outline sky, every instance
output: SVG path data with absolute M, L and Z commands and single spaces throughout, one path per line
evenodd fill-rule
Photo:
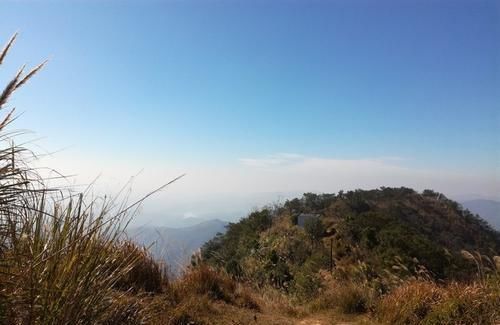
M 407 186 L 420 190 L 432 188 L 456 199 L 500 197 L 500 1 L 357 1 L 276 0 L 132 1 L 54 1 L 4 0 L 0 2 L 0 38 L 6 41 L 16 31 L 20 33 L 12 52 L 0 70 L 0 81 L 4 84 L 24 62 L 31 67 L 48 58 L 48 66 L 8 103 L 21 114 L 12 129 L 29 130 L 30 147 L 43 154 L 38 164 L 73 176 L 69 183 L 83 187 L 99 176 L 95 189 L 99 192 L 116 192 L 133 177 L 132 190 L 138 197 L 183 173 L 187 175 L 147 201 L 135 222 L 174 225 L 192 217 L 234 220 L 265 203 L 276 203 L 304 192 L 324 192 L 385 186 Z

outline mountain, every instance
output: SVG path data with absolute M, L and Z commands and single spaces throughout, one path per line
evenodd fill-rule
M 478 215 L 485 220 L 494 228 L 500 231 L 500 202 L 492 200 L 477 199 L 475 200 L 471 200 L 462 202 L 463 207 Z
M 162 243 L 156 247 L 170 247 L 165 254 L 156 253 L 170 261 L 175 260 L 185 263 L 192 252 L 201 245 L 201 258 L 193 261 L 192 267 L 175 279 L 168 292 L 162 299 L 169 301 L 171 319 L 177 320 L 173 324 L 197 323 L 218 324 L 295 324 L 316 323 L 321 324 L 340 323 L 339 313 L 358 315 L 371 323 L 390 324 L 458 324 L 497 323 L 499 275 L 500 233 L 491 228 L 483 219 L 444 195 L 430 190 L 418 192 L 408 188 L 383 188 L 373 190 L 360 190 L 327 194 L 306 193 L 302 197 L 255 211 L 237 222 L 226 224 L 216 220 L 184 228 L 144 228 L 134 229 L 136 240 L 147 245 L 157 239 Z M 294 315 L 310 315 L 300 322 L 292 319 Z
M 212 238 L 218 233 L 224 233 L 227 222 L 216 219 L 212 219 L 191 226 L 178 228 L 146 226 L 131 228 L 127 230 L 127 234 L 132 240 L 141 245 L 147 246 L 155 258 L 166 261 L 173 274 L 178 274 L 189 261 L 192 254 L 197 250 L 206 242 Z
M 223 268 L 229 273 L 239 277 L 244 276 L 263 285 L 271 285 L 302 294 L 305 289 L 314 291 L 315 284 L 311 282 L 321 269 L 335 268 L 342 270 L 342 276 L 350 277 L 361 272 L 371 280 L 383 281 L 388 271 L 403 276 L 410 274 L 420 274 L 423 270 L 435 279 L 458 279 L 470 277 L 475 273 L 472 266 L 463 256 L 462 251 L 479 252 L 485 256 L 494 256 L 500 254 L 500 233 L 492 229 L 485 221 L 461 207 L 461 205 L 432 190 L 426 190 L 420 193 L 408 188 L 383 188 L 374 190 L 360 190 L 330 194 L 319 194 L 307 193 L 301 198 L 287 201 L 282 207 L 257 211 L 237 223 L 229 225 L 226 234 L 217 236 L 202 247 L 202 257 L 214 266 Z M 318 219 L 312 218 L 302 226 L 297 225 L 301 215 L 318 215 Z

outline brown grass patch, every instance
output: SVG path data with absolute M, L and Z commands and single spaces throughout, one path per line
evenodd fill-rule
M 500 322 L 500 293 L 498 279 L 486 284 L 476 283 L 471 284 L 455 283 L 443 286 L 427 281 L 416 280 L 407 282 L 382 298 L 377 305 L 376 316 L 381 322 L 389 324 L 494 324 Z
M 259 310 L 259 305 L 253 297 L 250 290 L 242 284 L 235 281 L 229 275 L 222 271 L 214 269 L 206 265 L 202 264 L 197 267 L 190 270 L 179 280 L 175 284 L 175 291 L 178 297 L 182 300 L 182 298 L 195 295 L 200 296 L 206 296 L 213 300 L 217 300 L 241 307 L 257 310 Z

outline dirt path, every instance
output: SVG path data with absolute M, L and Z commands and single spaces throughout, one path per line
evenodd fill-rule
M 297 325 L 334 325 L 332 324 L 339 325 L 347 325 L 364 324 L 360 318 L 356 317 L 352 319 L 345 320 L 347 319 L 339 319 L 337 315 L 317 315 L 305 318 L 297 322 Z
M 325 320 L 322 320 L 314 318 L 309 318 L 302 320 L 296 325 L 323 325 L 328 324 L 323 321 Z

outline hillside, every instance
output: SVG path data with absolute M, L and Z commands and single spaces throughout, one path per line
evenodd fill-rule
M 275 210 L 264 209 L 235 224 L 230 224 L 226 234 L 215 238 L 204 246 L 202 253 L 204 258 L 212 264 L 224 268 L 228 272 L 237 276 L 257 278 L 262 282 L 274 282 L 278 285 L 300 286 L 296 274 L 302 274 L 304 266 L 317 270 L 329 267 L 331 245 L 333 260 L 337 270 L 354 265 L 360 260 L 368 268 L 371 277 L 381 277 L 386 270 L 400 264 L 411 273 L 423 266 L 435 279 L 459 279 L 470 275 L 460 251 L 477 251 L 488 256 L 499 255 L 500 235 L 485 222 L 443 195 L 429 190 L 419 193 L 407 188 L 383 188 L 378 190 L 342 192 L 338 194 L 306 194 L 301 198 L 286 202 L 283 207 Z M 298 216 L 305 213 L 319 215 L 317 224 L 312 220 L 304 228 L 296 226 Z M 265 269 L 271 267 L 268 272 L 257 271 L 248 273 L 252 269 Z M 248 274 L 241 274 L 245 269 Z
M 332 320 L 338 314 L 370 315 L 369 323 L 378 322 L 390 324 L 457 324 L 489 324 L 498 319 L 500 284 L 498 274 L 499 268 L 500 234 L 491 228 L 486 222 L 443 195 L 430 190 L 419 193 L 409 188 L 382 188 L 368 191 L 361 190 L 320 195 L 308 193 L 301 198 L 288 201 L 281 207 L 256 211 L 237 223 L 230 224 L 226 233 L 211 240 L 202 249 L 203 262 L 222 270 L 242 283 L 250 282 L 259 291 L 267 292 L 271 287 L 314 315 Z M 355 322 L 366 322 L 358 318 Z M 318 323 L 329 324 L 328 320 Z
M 206 242 L 212 238 L 218 233 L 224 233 L 227 222 L 216 219 L 202 222 L 191 226 L 178 228 L 145 226 L 127 229 L 127 234 L 131 240 L 142 246 L 146 246 L 156 259 L 164 261 L 168 264 L 171 272 L 177 275 L 190 261 L 191 255 L 197 250 Z

